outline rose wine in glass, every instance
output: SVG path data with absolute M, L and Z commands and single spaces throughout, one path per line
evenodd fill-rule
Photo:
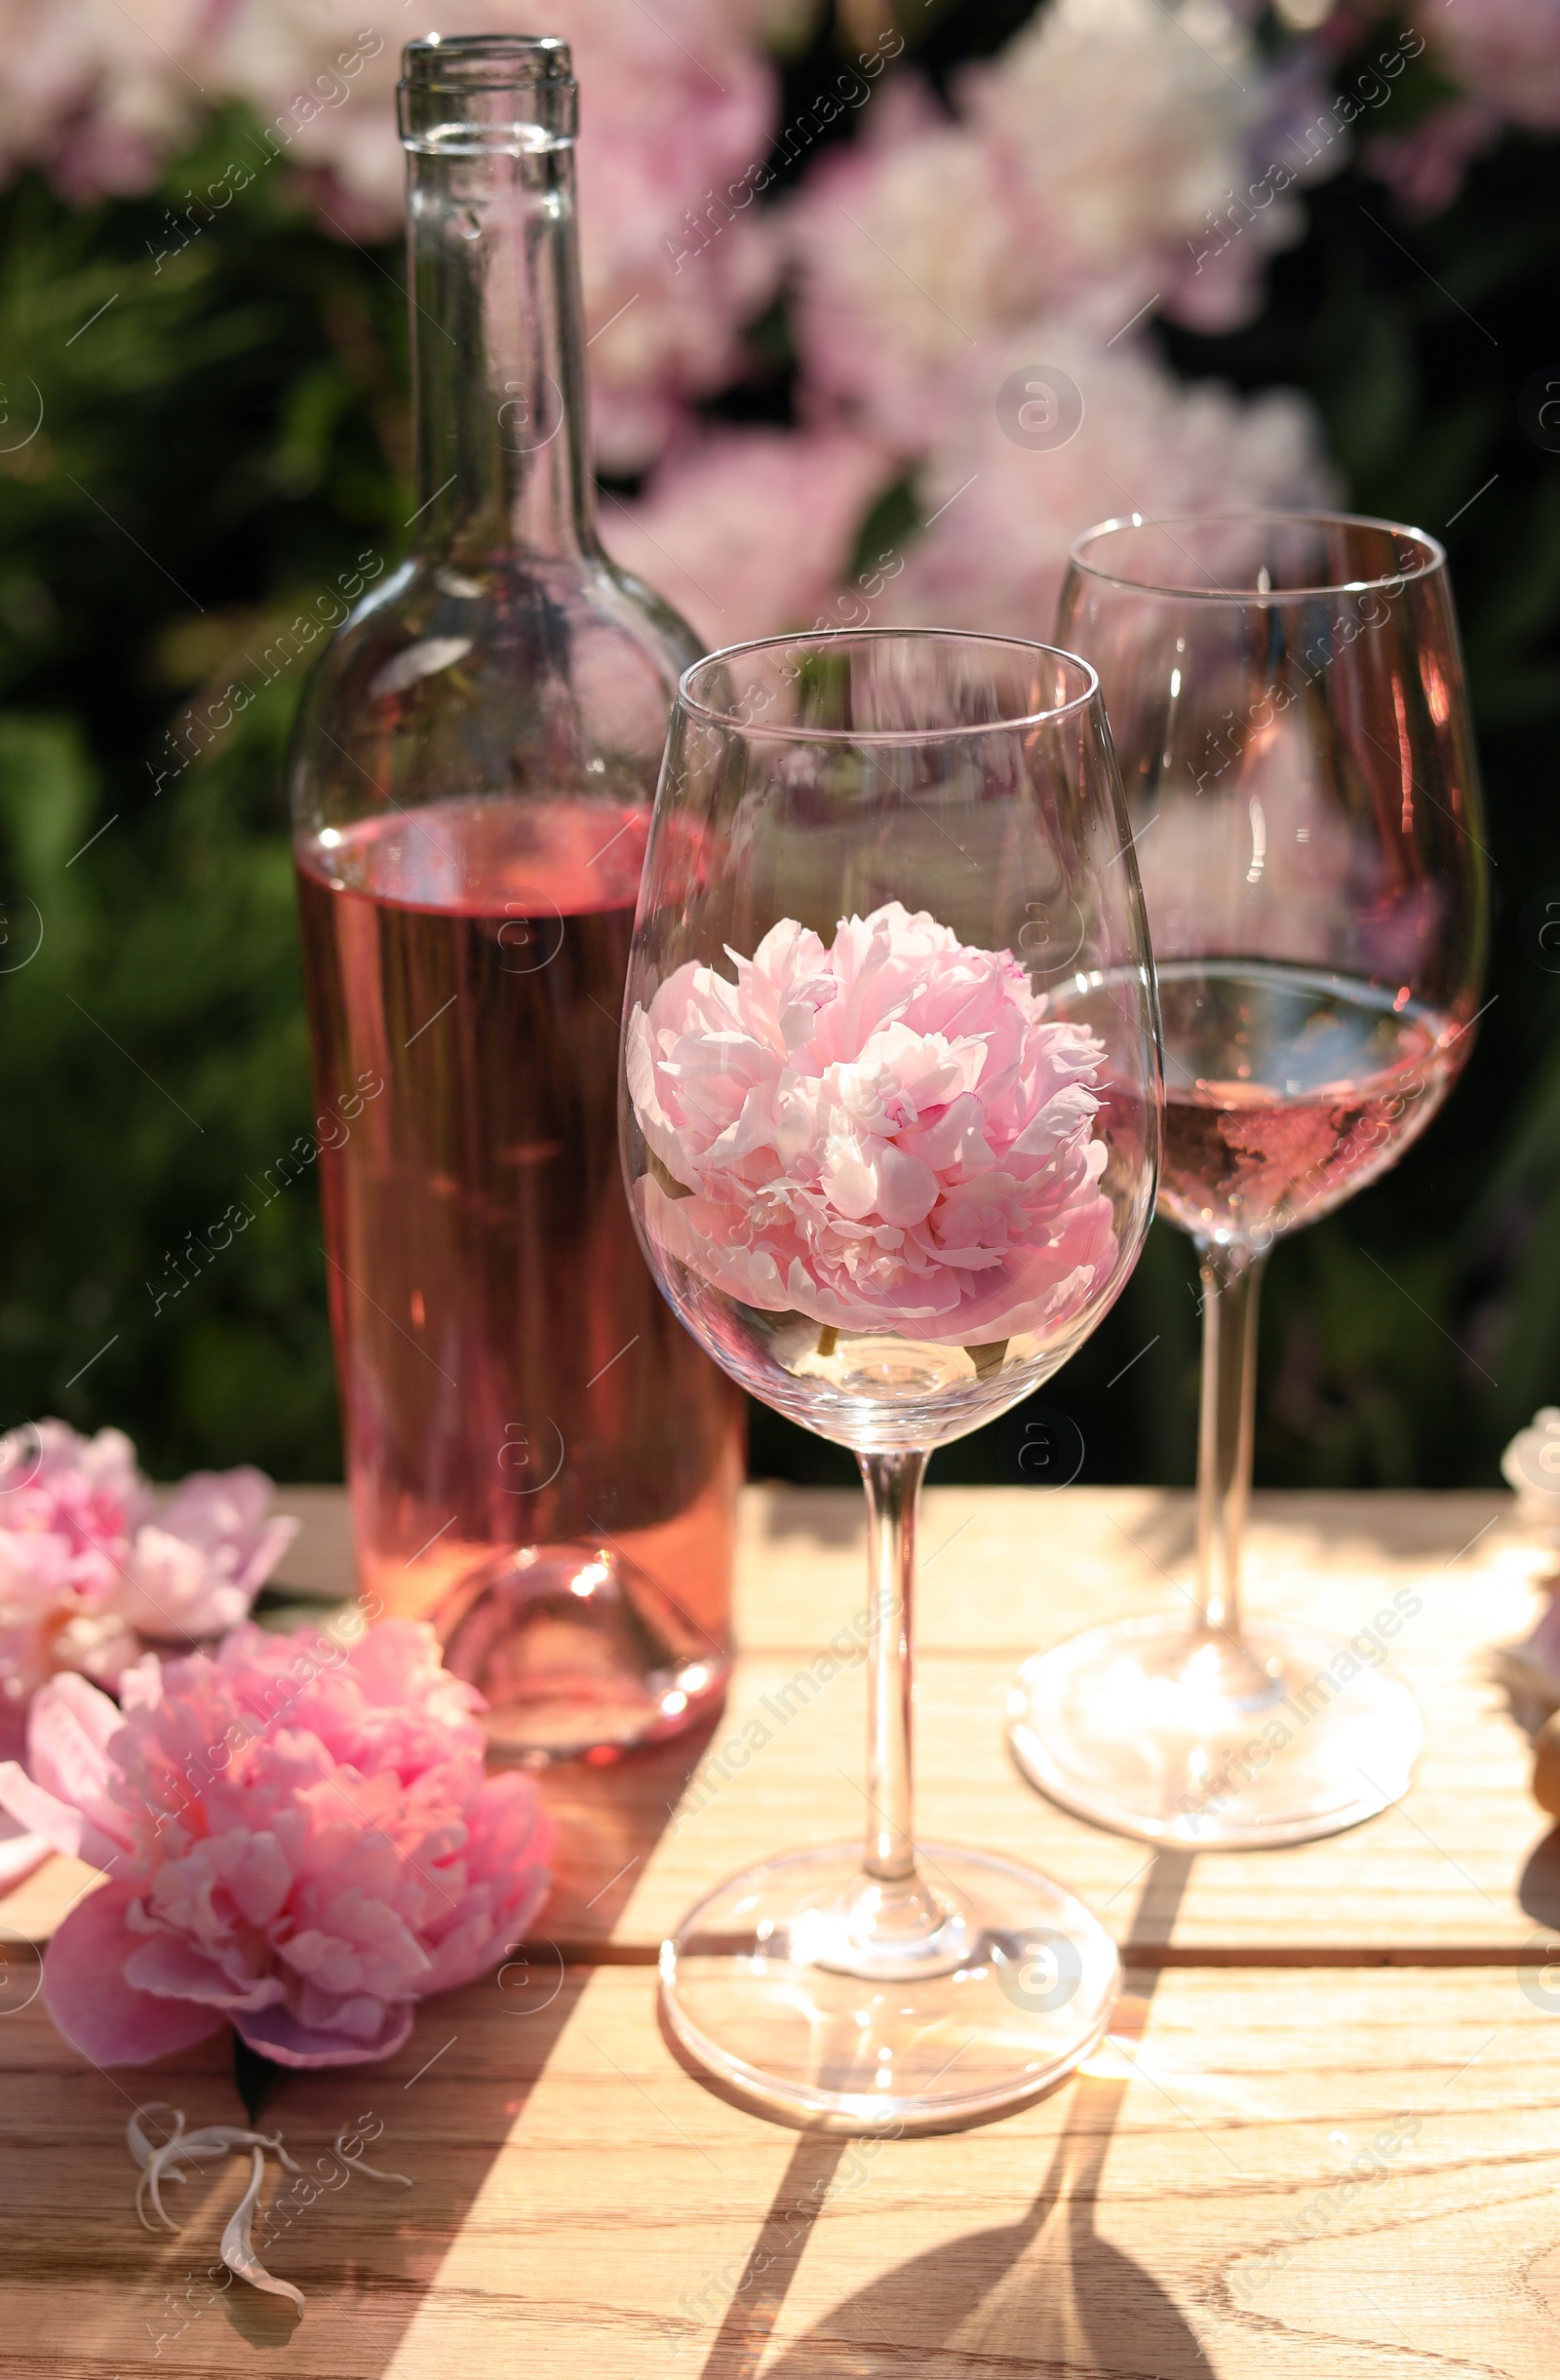
M 494 1747 L 519 1755 L 615 1752 L 684 1728 L 721 1696 L 728 1666 L 730 1564 L 742 1437 L 737 1391 L 667 1316 L 635 1240 L 616 1152 L 617 1029 L 653 785 L 676 678 L 697 646 L 676 615 L 608 562 L 596 539 L 586 436 L 572 179 L 575 93 L 565 44 L 506 35 L 412 43 L 402 83 L 418 467 L 415 552 L 343 625 L 309 687 L 292 761 L 294 841 L 320 1126 L 324 1249 L 362 1584 L 390 1610 L 435 1619 L 449 1666 L 484 1690 Z
M 868 630 L 772 640 L 709 657 L 682 677 L 646 855 L 625 995 L 621 1120 L 630 1201 L 649 1263 L 686 1330 L 750 1392 L 858 1456 L 868 1500 L 870 1645 L 861 1840 L 778 1854 L 715 1888 L 688 1913 L 661 1952 L 661 2001 L 671 2029 L 707 2070 L 773 2115 L 841 2130 L 947 2128 L 1021 2102 L 1063 2076 L 1101 2036 L 1117 1987 L 1116 1952 L 1098 1923 L 1061 1887 L 998 1852 L 916 1843 L 912 1814 L 910 1646 L 916 1498 L 928 1452 L 1020 1402 L 1092 1332 L 1131 1272 L 1153 1206 L 1162 1092 L 1151 962 L 1115 769 L 1092 671 L 1067 653 L 1007 640 Z M 1066 1019 L 1049 1010 L 1065 939 L 1072 999 Z
M 1112 523 L 1078 539 L 1061 601 L 1059 633 L 1098 668 L 1121 764 L 1153 939 L 1163 1022 L 1166 1108 L 1159 1206 L 1197 1245 L 1204 1295 L 1195 1610 L 1095 1629 L 1029 1662 L 1011 1699 L 1011 1740 L 1022 1767 L 1054 1799 L 1093 1819 L 1152 1841 L 1233 1848 L 1302 1841 L 1366 1818 L 1404 1792 L 1422 1736 L 1418 1708 L 1382 1658 L 1292 1622 L 1243 1620 L 1239 1601 L 1241 1544 L 1251 1477 L 1257 1297 L 1274 1239 L 1327 1213 L 1396 1162 L 1441 1107 L 1470 1048 L 1483 962 L 1486 899 L 1477 784 L 1445 556 L 1432 538 L 1385 523 L 1330 515 L 1238 516 Z
M 1386 988 L 1296 966 L 1248 960 L 1234 965 L 1168 959 L 1158 969 L 1166 1081 L 1165 1134 L 1158 1209 L 1191 1235 L 1258 1240 L 1321 1216 L 1390 1166 L 1438 1107 L 1459 1063 L 1451 1019 Z

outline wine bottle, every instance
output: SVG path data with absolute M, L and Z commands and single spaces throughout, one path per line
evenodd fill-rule
M 566 45 L 558 39 L 488 36 L 416 40 L 405 51 L 400 128 L 408 156 L 410 294 L 417 477 L 410 555 L 368 591 L 323 655 L 302 705 L 290 772 L 319 1129 L 326 1268 L 361 1586 L 390 1612 L 433 1619 L 449 1666 L 483 1689 L 493 1744 L 518 1756 L 617 1750 L 686 1727 L 720 1696 L 728 1664 L 730 1562 L 743 1428 L 737 1397 L 661 1300 L 636 1244 L 620 1175 L 615 1117 L 620 1009 L 639 878 L 672 693 L 698 642 L 666 604 L 607 559 L 595 531 L 572 175 L 577 98 Z

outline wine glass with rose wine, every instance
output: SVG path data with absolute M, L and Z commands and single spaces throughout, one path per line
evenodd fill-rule
M 661 1954 L 661 1999 L 672 2028 L 703 2065 L 766 2111 L 835 2130 L 947 2128 L 1029 2097 L 1069 2070 L 1103 2032 L 1117 1986 L 1116 1953 L 1098 1922 L 1063 1888 L 1003 1855 L 915 1842 L 912 1822 L 910 1637 L 916 1500 L 928 1452 L 1012 1407 L 1059 1367 L 1107 1312 L 1137 1258 L 1154 1200 L 1161 1089 L 1151 959 L 1114 763 L 1093 671 L 1065 652 L 1004 639 L 883 629 L 770 640 L 709 656 L 682 675 L 653 816 L 625 990 L 621 1126 L 630 1200 L 651 1268 L 687 1330 L 753 1395 L 857 1455 L 868 1494 L 870 1619 L 864 1841 L 779 1854 L 719 1886 L 688 1913 Z M 1045 995 L 1065 964 L 1074 995 L 1066 1019 L 1048 1016 Z
M 1195 1608 L 1097 1628 L 1029 1662 L 1013 1695 L 1011 1739 L 1022 1767 L 1050 1796 L 1092 1819 L 1149 1840 L 1234 1848 L 1295 1842 L 1359 1822 L 1402 1794 L 1422 1738 L 1419 1709 L 1384 1661 L 1405 1616 L 1384 1597 L 1346 1643 L 1286 1620 L 1242 1621 L 1239 1605 L 1241 1544 L 1251 1479 L 1258 1287 L 1274 1239 L 1330 1212 L 1395 1163 L 1442 1105 L 1470 1048 L 1484 954 L 1487 899 L 1478 789 L 1445 555 L 1432 538 L 1383 522 L 1334 515 L 1233 515 L 1108 523 L 1077 540 L 1060 603 L 1059 634 L 1098 670 L 1120 761 L 1153 939 L 1163 1021 L 1166 1102 L 1160 1210 L 1192 1237 L 1200 1258 L 1203 1326 Z

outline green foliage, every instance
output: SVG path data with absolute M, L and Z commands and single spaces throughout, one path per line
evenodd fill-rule
M 260 666 L 278 629 L 331 592 L 366 550 L 394 562 L 409 514 L 404 333 L 397 259 L 321 234 L 237 110 L 147 199 L 75 213 L 31 180 L 0 199 L 0 1092 L 9 1127 L 0 1178 L 0 1422 L 58 1411 L 83 1427 L 123 1422 L 159 1471 L 251 1458 L 292 1478 L 333 1476 L 339 1463 L 314 1186 L 267 1192 L 266 1171 L 309 1130 L 309 1091 L 280 761 L 306 664 Z M 1160 333 L 1181 371 L 1311 392 L 1359 508 L 1406 517 L 1448 537 L 1464 623 L 1500 891 L 1490 1008 L 1467 1077 L 1421 1148 L 1378 1187 L 1276 1252 L 1266 1292 L 1260 1474 L 1291 1482 L 1490 1481 L 1502 1438 L 1560 1380 L 1560 988 L 1521 921 L 1535 898 L 1560 895 L 1560 809 L 1550 790 L 1560 711 L 1560 460 L 1535 439 L 1528 383 L 1560 363 L 1550 300 L 1560 243 L 1556 148 L 1512 135 L 1475 168 L 1455 208 L 1416 224 L 1357 166 L 1310 192 L 1307 239 L 1273 268 L 1271 299 L 1252 329 L 1221 341 Z M 1158 1227 L 1121 1305 L 1041 1401 L 1082 1427 L 1086 1479 L 1190 1477 L 1198 1357 L 1197 1281 L 1189 1243 Z M 929 11 L 918 56 L 940 77 L 1007 38 L 1030 0 L 968 0 Z M 940 1476 L 1019 1478 L 1026 1411 L 938 1459 Z M 763 324 L 736 414 L 783 410 L 791 348 L 781 309 Z M 757 1416 L 757 1465 L 832 1477 L 849 1469 L 837 1452 Z M 823 33 L 786 65 L 788 107 L 838 62 Z M 1400 130 L 1434 94 L 1406 72 L 1371 130 Z M 912 513 L 897 488 L 863 533 L 864 559 L 896 542 Z M 219 180 L 235 194 L 217 215 L 185 195 Z M 254 1219 L 217 1248 L 230 1209 Z
M 290 859 L 279 787 L 283 749 L 306 664 L 269 671 L 258 661 L 277 628 L 331 592 L 367 547 L 390 555 L 405 516 L 402 301 L 390 265 L 324 239 L 290 207 L 277 170 L 256 163 L 253 180 L 178 252 L 169 211 L 258 145 L 237 116 L 217 127 L 208 152 L 147 202 L 74 215 L 32 182 L 6 199 L 0 298 L 5 420 L 0 434 L 0 863 L 6 936 L 0 957 L 0 1101 L 12 1122 L 0 1184 L 0 1390 L 8 1420 L 57 1411 L 83 1427 L 125 1422 L 156 1469 L 254 1459 L 291 1477 L 331 1477 L 340 1466 L 314 1192 L 309 1177 L 267 1197 L 265 1173 L 309 1128 L 309 1090 Z M 234 1207 L 254 1219 L 218 1248 Z
M 1259 1476 L 1301 1484 L 1493 1483 L 1502 1443 L 1538 1403 L 1560 1396 L 1560 975 L 1547 973 L 1528 911 L 1547 890 L 1560 902 L 1560 818 L 1552 795 L 1560 708 L 1560 456 L 1539 438 L 1533 381 L 1560 373 L 1551 293 L 1560 257 L 1560 150 L 1514 133 L 1475 166 L 1455 205 L 1427 222 L 1412 218 L 1357 166 L 1309 193 L 1309 236 L 1274 269 L 1269 304 L 1251 331 L 1219 342 L 1175 334 L 1166 341 L 1181 371 L 1220 372 L 1248 387 L 1290 381 L 1317 403 L 1357 509 L 1413 522 L 1447 543 L 1459 602 L 1487 802 L 1496 912 L 1486 1011 L 1464 1077 L 1424 1142 L 1381 1184 L 1275 1252 L 1265 1295 Z M 1406 74 L 1370 132 L 1399 132 L 1424 106 L 1427 93 Z

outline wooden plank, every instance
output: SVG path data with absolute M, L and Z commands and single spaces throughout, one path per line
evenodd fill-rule
M 308 1485 L 279 1488 L 276 1497 L 276 1509 L 296 1516 L 301 1524 L 298 1535 L 278 1565 L 272 1583 L 279 1592 L 303 1600 L 314 1598 L 334 1601 L 354 1591 L 353 1545 L 349 1504 L 343 1487 Z
M 1560 1926 L 1560 1842 L 1527 1794 L 1528 1747 L 1487 1672 L 1490 1646 L 1527 1631 L 1546 1556 L 1513 1525 L 1509 1498 L 1444 1496 L 1260 1498 L 1252 1559 L 1254 1606 L 1351 1635 L 1401 1591 L 1418 1604 L 1393 1645 L 1393 1658 L 1425 1711 L 1425 1749 L 1407 1803 L 1356 1831 L 1287 1851 L 1198 1855 L 1177 1907 L 1149 1912 L 1138 1947 L 1218 1960 L 1522 1960 L 1542 1929 Z M 567 1957 L 647 1959 L 685 1906 L 719 1877 L 772 1851 L 854 1835 L 863 1821 L 863 1556 L 859 1499 L 762 1488 L 747 1491 L 739 1570 L 739 1618 L 747 1653 L 714 1730 L 611 1767 L 560 1766 L 541 1780 L 561 1827 L 558 1886 L 539 1931 Z M 923 1541 L 917 1759 L 923 1835 L 1010 1851 L 1062 1877 L 1119 1931 L 1147 1849 L 1052 1807 L 1015 1773 L 1001 1732 L 1006 1692 L 1024 1655 L 1079 1623 L 1161 1605 L 1187 1574 L 1190 1502 L 1151 1491 L 949 1491 L 929 1496 Z M 0 1909 L 7 1924 L 40 1937 L 83 1877 L 65 1866 Z M 322 1578 L 344 1545 L 339 1491 L 316 1491 L 299 1574 Z M 1033 1587 L 1037 1565 L 1064 1584 L 1048 1601 Z
M 97 2074 L 61 2048 L 34 2006 L 0 2024 L 0 2189 L 7 2252 L 0 2270 L 0 2370 L 85 2380 L 285 2370 L 292 2380 L 439 2380 L 501 2370 L 542 2380 L 893 2380 L 1034 2373 L 1047 2380 L 1371 2380 L 1401 2372 L 1550 2380 L 1560 2291 L 1553 2210 L 1560 2170 L 1555 2015 L 1507 1972 L 1143 1973 L 1090 2072 L 1017 2117 L 956 2136 L 863 2145 L 794 2133 L 736 2109 L 682 2069 L 655 2023 L 649 1973 L 607 1968 L 566 1976 L 550 2006 L 519 2016 L 493 1982 L 426 2009 L 406 2050 L 382 2067 L 288 2079 L 266 2113 L 298 2156 L 326 2157 L 339 2126 L 383 2123 L 369 2156 L 412 2177 L 406 2192 L 359 2178 L 300 2208 L 269 2249 L 270 2264 L 308 2293 L 305 2315 L 239 2287 L 190 2296 L 184 2275 L 205 2273 L 245 2176 L 237 2160 L 171 2194 L 190 2229 L 162 2243 L 136 2229 L 123 2128 L 131 2091 L 173 2098 L 195 2121 L 239 2120 L 217 2047 L 146 2076 Z
M 1544 1928 L 1560 1928 L 1560 1837 L 1527 1797 L 1527 1744 L 1485 1690 L 1449 1660 L 1405 1666 L 1431 1718 L 1429 1742 L 1407 1803 L 1347 1834 L 1275 1853 L 1197 1853 L 1178 1903 L 1162 1896 L 1147 1910 L 1138 1949 L 1229 1962 L 1515 1962 L 1531 1956 Z M 814 1673 L 795 1660 L 754 1658 L 741 1663 L 727 1706 L 690 1778 L 686 1747 L 672 1747 L 610 1770 L 559 1769 L 539 1780 L 561 1827 L 555 1890 L 533 1931 L 568 1961 L 608 1957 L 648 1962 L 684 1908 L 720 1877 L 776 1851 L 856 1836 L 865 1818 L 861 1667 L 846 1667 L 803 1702 L 796 1680 Z M 918 1803 L 923 1839 L 1004 1850 L 1066 1881 L 1119 1933 L 1150 1857 L 1145 1846 L 1077 1821 L 1034 1792 L 1010 1764 L 999 1723 L 1012 1663 L 934 1658 L 923 1665 L 917 1722 Z M 39 1941 L 89 1878 L 77 1863 L 57 1860 L 0 1903 L 0 1922 Z
M 1022 1654 L 1119 1612 L 1177 1608 L 1191 1583 L 1192 1500 L 1188 1493 L 1150 1489 L 932 1488 L 922 1497 L 917 1637 L 923 1652 Z M 1318 1581 L 1327 1583 L 1341 1624 L 1370 1618 L 1379 1580 L 1397 1585 L 1458 1566 L 1458 1576 L 1527 1580 L 1542 1575 L 1543 1552 L 1515 1527 L 1513 1500 L 1503 1493 L 1259 1493 L 1254 1500 L 1248 1557 L 1251 1604 L 1255 1610 L 1303 1609 Z M 748 1651 L 815 1650 L 862 1611 L 865 1557 L 863 1500 L 854 1490 L 801 1490 L 761 1482 L 743 1491 L 739 1523 L 735 1609 L 738 1639 Z M 304 1523 L 275 1581 L 285 1593 L 334 1599 L 352 1591 L 350 1529 L 344 1490 L 306 1486 L 278 1490 L 278 1503 Z
M 1425 1710 L 1426 1745 L 1406 1803 L 1354 1831 L 1283 1851 L 1196 1855 L 1179 1908 L 1154 1914 L 1147 1940 L 1248 1959 L 1291 1959 L 1344 1946 L 1359 1957 L 1518 1957 L 1540 1928 L 1560 1925 L 1560 1841 L 1528 1796 L 1529 1747 L 1482 1671 L 1482 1653 L 1503 1605 L 1498 1580 L 1483 1580 L 1475 1591 L 1454 1579 L 1439 1588 L 1424 1579 L 1424 1634 L 1401 1638 L 1398 1664 Z M 803 1702 L 800 1686 L 818 1670 L 799 1657 L 753 1656 L 743 1662 L 726 1715 L 674 1814 L 636 1870 L 635 1893 L 613 1923 L 616 1940 L 653 1941 L 709 1881 L 769 1851 L 854 1834 L 865 1818 L 861 1667 L 844 1667 Z M 922 1663 L 916 1739 L 920 1831 L 926 1839 L 999 1848 L 1059 1875 L 1117 1928 L 1131 1904 L 1130 1884 L 1147 1866 L 1147 1848 L 1071 1817 L 1034 1791 L 1010 1764 L 1001 1720 L 1015 1660 L 934 1656 Z M 1349 1588 L 1333 1596 L 1312 1582 L 1304 1606 L 1313 1619 L 1343 1623 Z M 1520 1584 L 1505 1600 L 1505 1633 L 1523 1625 L 1532 1597 Z M 571 1930 L 577 1913 L 560 1900 L 547 1922 Z
M 917 1642 L 924 1653 L 1023 1655 L 1097 1621 L 1134 1612 L 1188 1609 L 1192 1583 L 1193 1501 L 1190 1493 L 1146 1489 L 932 1488 L 923 1495 L 918 1546 Z M 1249 1602 L 1254 1612 L 1315 1613 L 1318 1623 L 1353 1632 L 1381 1608 L 1378 1589 L 1443 1575 L 1529 1582 L 1546 1568 L 1542 1550 L 1514 1525 L 1514 1500 L 1502 1492 L 1386 1493 L 1260 1493 L 1254 1498 L 1247 1558 Z M 865 1556 L 863 1499 L 853 1491 L 801 1491 L 760 1483 L 744 1494 L 738 1546 L 736 1613 L 739 1641 L 749 1651 L 815 1648 L 862 1610 Z

